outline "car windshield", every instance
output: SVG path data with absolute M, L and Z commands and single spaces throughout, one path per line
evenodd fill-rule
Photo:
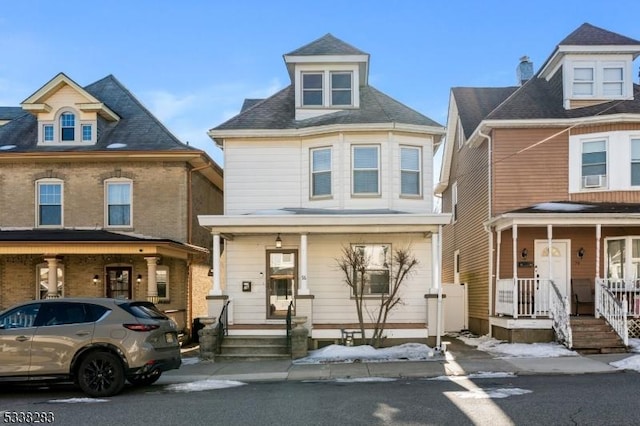
M 138 318 L 157 319 L 169 319 L 166 315 L 159 310 L 152 302 L 139 301 L 134 302 L 124 303 L 120 305 L 123 309 Z

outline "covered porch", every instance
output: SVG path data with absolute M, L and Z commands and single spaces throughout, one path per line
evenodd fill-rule
M 503 214 L 484 224 L 490 235 L 492 251 L 492 274 L 495 278 L 489 298 L 491 331 L 503 329 L 511 330 L 526 329 L 539 330 L 539 335 L 545 335 L 544 331 L 552 330 L 555 337 L 571 347 L 570 318 L 580 316 L 604 317 L 626 345 L 629 337 L 640 336 L 637 320 L 640 316 L 640 205 L 565 202 L 539 204 L 528 208 Z

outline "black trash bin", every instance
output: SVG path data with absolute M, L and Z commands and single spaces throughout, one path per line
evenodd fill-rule
M 193 321 L 192 332 L 192 336 L 191 336 L 193 344 L 194 343 L 199 343 L 199 333 L 198 335 L 199 330 L 203 329 L 205 326 L 200 320 L 200 318 L 195 318 Z

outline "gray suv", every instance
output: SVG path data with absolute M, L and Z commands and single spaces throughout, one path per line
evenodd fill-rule
M 20 381 L 39 382 L 72 380 L 88 395 L 94 397 L 112 396 L 120 392 L 127 381 L 134 385 L 149 385 L 157 381 L 163 371 L 180 368 L 181 362 L 180 347 L 175 323 L 161 312 L 151 302 L 101 298 L 61 298 L 33 301 L 17 305 L 0 313 L 0 381 Z

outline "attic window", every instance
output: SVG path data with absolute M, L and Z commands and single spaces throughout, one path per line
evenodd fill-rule
M 570 70 L 570 94 L 573 99 L 619 99 L 624 97 L 626 93 L 630 93 L 630 81 L 626 81 L 628 73 L 625 70 L 625 63 L 621 61 L 574 61 Z
M 323 77 L 322 73 L 305 73 L 302 75 L 303 95 L 303 106 L 323 106 Z
M 354 73 L 350 70 L 346 71 L 324 70 L 322 71 L 315 71 L 303 72 L 301 75 L 301 106 L 306 107 L 348 107 L 354 105 Z
M 67 112 L 60 115 L 61 141 L 75 141 L 75 114 Z
M 39 132 L 38 139 L 40 144 L 79 145 L 96 144 L 96 119 L 82 119 L 80 115 L 74 110 L 70 108 L 63 108 L 56 114 L 56 118 L 40 120 Z

